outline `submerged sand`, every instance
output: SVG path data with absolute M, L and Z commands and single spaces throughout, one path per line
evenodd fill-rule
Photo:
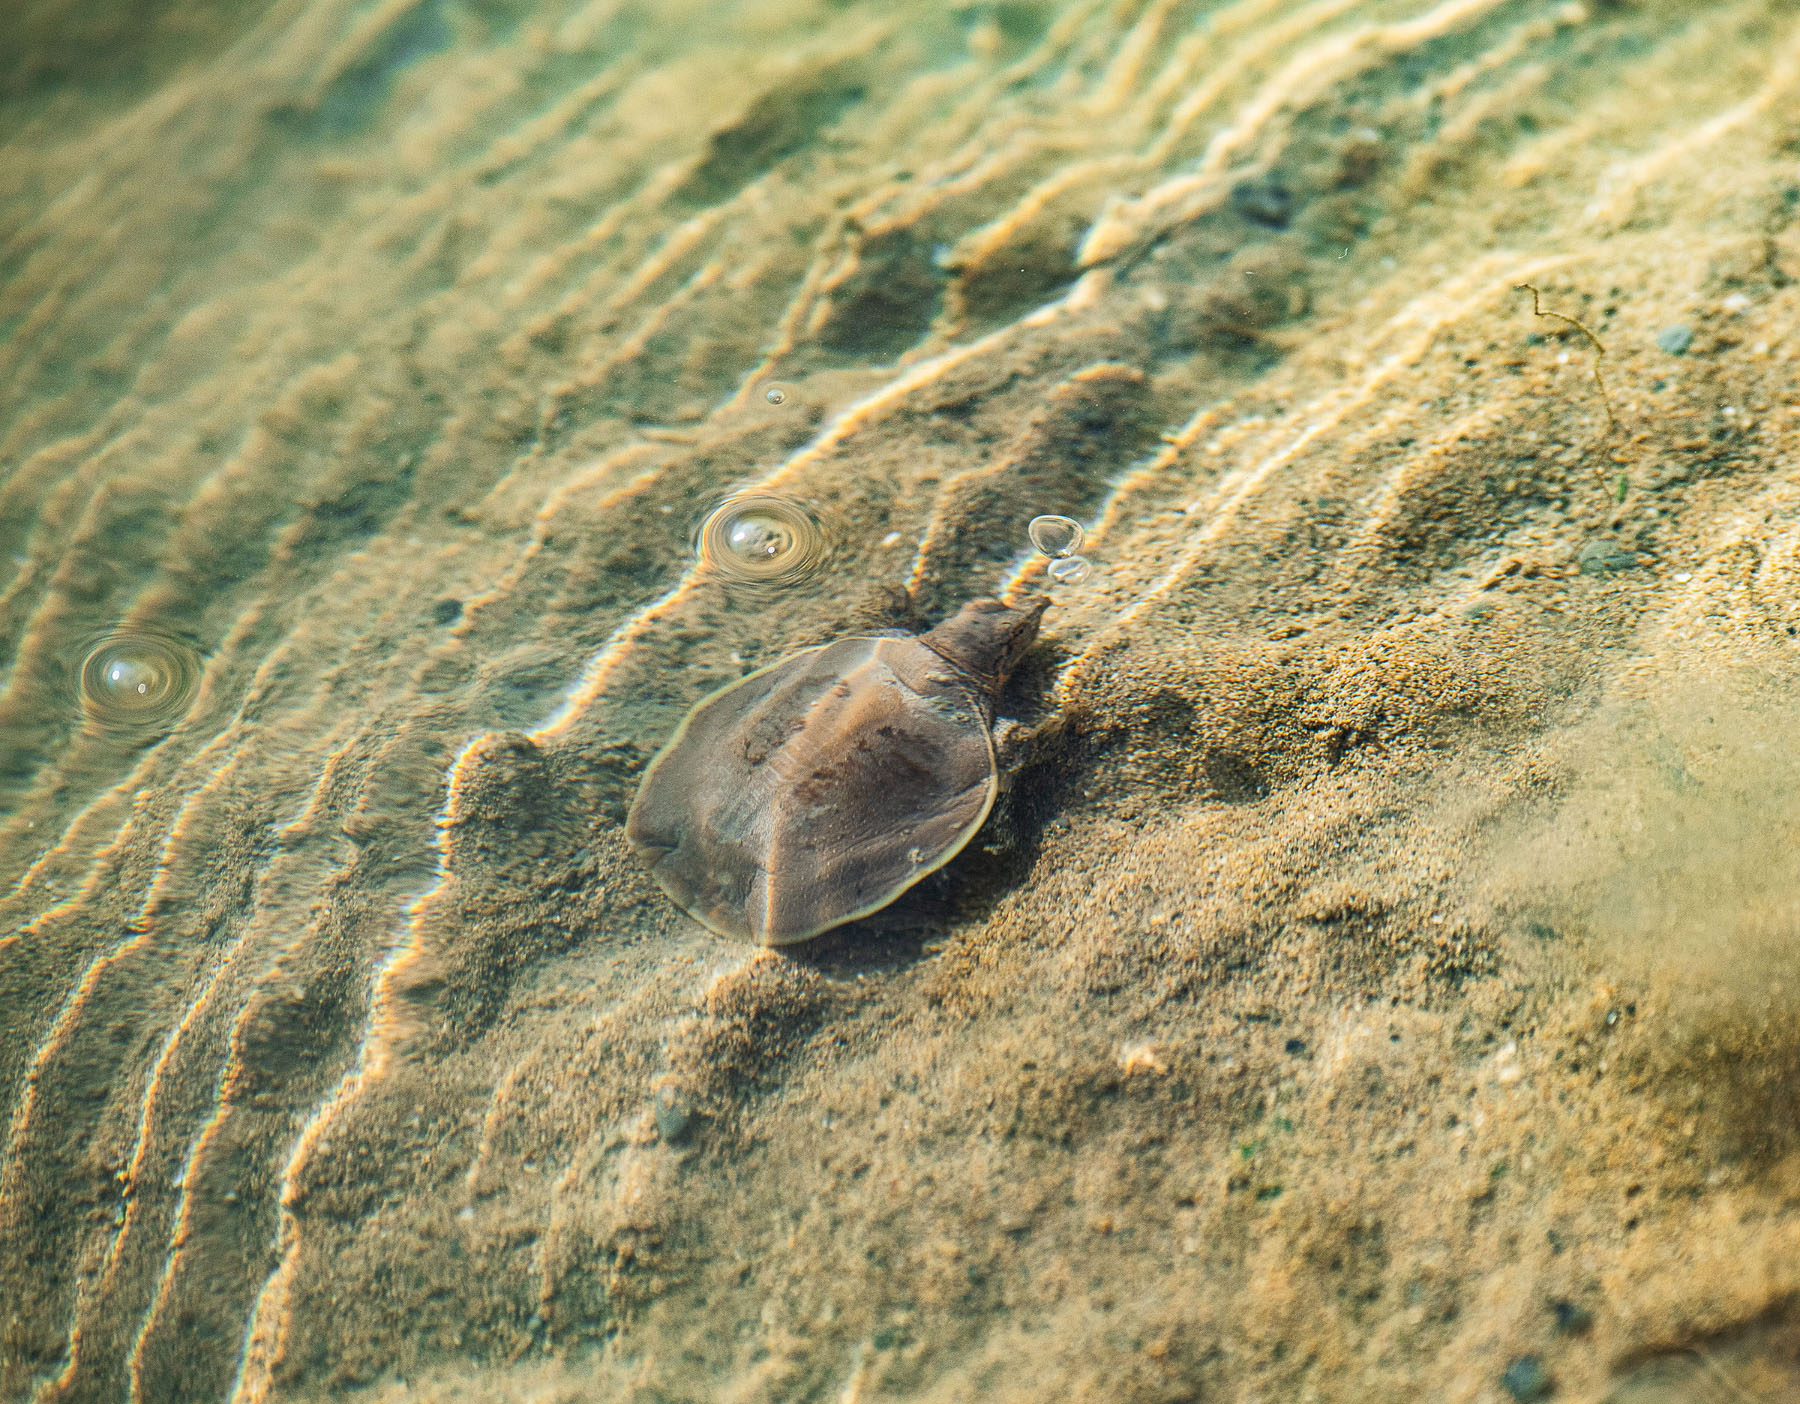
M 1800 602 L 1800 19 L 1789 4 L 1095 0 L 972 5 L 300 0 L 116 7 L 34 0 L 0 22 L 0 1397 L 10 1400 L 1252 1401 L 1779 1400 L 1800 1392 L 1800 909 L 1793 712 Z M 1003 709 L 1032 730 L 1007 800 L 969 852 L 881 917 L 780 953 L 722 942 L 672 908 L 622 843 L 636 777 L 694 699 L 789 649 L 866 628 L 934 622 L 968 596 L 1040 585 L 1022 523 L 1040 511 L 1084 520 L 1097 575 L 1057 599 Z M 124 625 L 188 638 L 205 660 L 197 696 L 172 733 L 130 740 L 83 726 L 69 674 L 93 631 Z M 829 533 L 828 570 L 779 590 L 726 583 L 694 562 L 695 524 L 738 486 L 804 501 Z

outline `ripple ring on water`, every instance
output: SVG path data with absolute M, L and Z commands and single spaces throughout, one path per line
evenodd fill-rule
M 732 582 L 784 587 L 799 584 L 819 574 L 829 554 L 828 536 L 818 518 L 804 504 L 782 497 L 758 493 L 745 493 L 726 499 L 707 515 L 697 533 L 697 550 L 704 565 Z
M 134 626 L 101 631 L 84 641 L 78 652 L 81 661 L 75 679 L 79 704 L 86 719 L 98 730 L 115 736 L 143 738 L 171 729 L 186 712 L 198 688 L 201 667 L 199 651 L 181 639 L 159 631 Z

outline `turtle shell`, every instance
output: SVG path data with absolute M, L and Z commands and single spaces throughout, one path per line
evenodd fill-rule
M 917 637 L 855 637 L 807 649 L 732 683 L 699 702 L 647 770 L 627 821 L 627 835 L 676 904 L 718 933 L 769 945 L 793 944 L 877 910 L 956 855 L 986 820 L 998 789 L 988 698 L 975 680 Z

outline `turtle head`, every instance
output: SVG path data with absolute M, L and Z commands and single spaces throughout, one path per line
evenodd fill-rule
M 1037 636 L 1040 618 L 1051 601 L 1041 595 L 1015 607 L 994 599 L 978 599 L 965 604 L 956 614 L 922 636 L 922 642 L 977 682 L 989 696 L 996 696 Z

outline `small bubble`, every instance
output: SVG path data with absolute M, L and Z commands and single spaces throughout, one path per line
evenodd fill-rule
M 771 495 L 746 494 L 722 503 L 707 516 L 699 530 L 697 544 L 701 559 L 725 577 L 739 582 L 775 585 L 792 585 L 815 575 L 825 562 L 827 542 L 821 523 L 804 505 Z
M 142 737 L 170 729 L 187 710 L 199 682 L 200 654 L 187 642 L 152 630 L 134 629 L 102 632 L 86 641 L 74 680 L 77 699 L 86 718 L 100 730 L 121 736 Z
M 1065 516 L 1055 515 L 1041 515 L 1032 519 L 1028 525 L 1028 535 L 1034 547 L 1046 556 L 1059 559 L 1073 556 L 1083 544 L 1084 532 L 1079 523 Z
M 784 404 L 790 397 L 790 389 L 783 383 L 772 383 L 765 388 L 764 395 L 765 400 L 771 405 L 778 406 Z
M 787 524 L 776 518 L 764 516 L 745 516 L 733 522 L 727 534 L 727 544 L 734 555 L 754 562 L 764 558 L 775 558 L 792 549 L 793 540 Z
M 1087 558 L 1077 555 L 1070 555 L 1052 561 L 1047 568 L 1047 574 L 1054 584 L 1067 586 L 1078 585 L 1086 581 L 1092 575 L 1092 563 Z

